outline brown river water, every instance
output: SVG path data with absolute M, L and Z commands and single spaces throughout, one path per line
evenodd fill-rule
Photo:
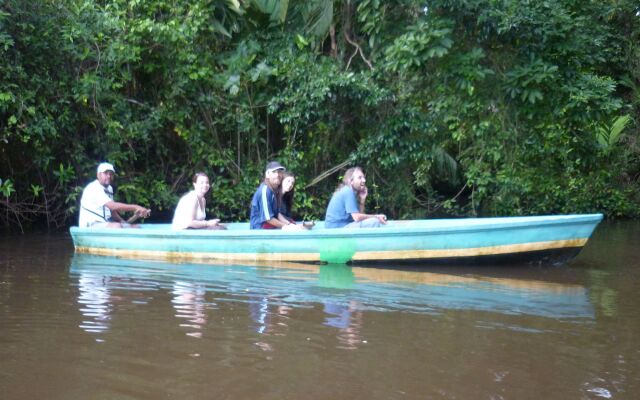
M 176 264 L 74 254 L 70 237 L 66 234 L 48 235 L 0 236 L 0 399 L 608 399 L 640 399 L 640 222 L 608 222 L 600 225 L 582 253 L 567 266 L 527 265 L 368 268 L 333 265 L 230 265 Z

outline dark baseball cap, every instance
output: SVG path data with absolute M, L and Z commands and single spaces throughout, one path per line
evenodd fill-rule
M 286 170 L 279 162 L 275 161 L 270 161 L 266 166 L 265 172 L 271 172 L 277 170 Z

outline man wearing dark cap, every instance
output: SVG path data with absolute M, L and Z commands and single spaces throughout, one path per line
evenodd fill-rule
M 286 170 L 278 161 L 270 161 L 266 167 L 264 180 L 257 189 L 252 199 L 250 217 L 250 229 L 303 229 L 287 219 L 278 212 L 279 208 L 277 202 L 277 193 L 279 189 L 281 179 L 280 172 Z
M 104 162 L 98 165 L 97 172 L 97 179 L 86 186 L 83 191 L 80 204 L 79 223 L 79 227 L 123 228 L 124 227 L 136 227 L 135 225 L 131 225 L 123 220 L 118 212 L 133 212 L 136 219 L 139 217 L 148 217 L 150 214 L 150 210 L 138 205 L 122 203 L 113 201 L 113 189 L 111 184 L 115 176 L 115 170 L 112 164 Z

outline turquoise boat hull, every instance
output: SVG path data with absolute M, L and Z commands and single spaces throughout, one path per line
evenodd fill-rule
M 413 262 L 459 262 L 464 263 L 513 257 L 523 259 L 561 256 L 565 261 L 578 253 L 585 244 L 602 218 L 602 214 L 549 216 L 392 221 L 382 228 L 351 229 L 325 229 L 321 221 L 311 230 L 298 231 L 264 230 L 250 230 L 247 223 L 228 223 L 228 230 L 196 230 L 172 231 L 168 224 L 142 224 L 140 229 L 70 228 L 76 252 L 132 258 L 148 258 L 174 260 L 221 260 L 226 262 L 245 261 L 274 261 L 330 263 Z

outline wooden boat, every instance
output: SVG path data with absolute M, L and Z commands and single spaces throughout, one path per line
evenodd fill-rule
M 228 223 L 228 230 L 196 230 L 172 231 L 168 224 L 143 224 L 140 229 L 70 228 L 76 252 L 132 258 L 147 258 L 173 260 L 274 261 L 337 263 L 403 262 L 468 263 L 506 259 L 529 260 L 545 259 L 566 261 L 578 254 L 602 218 L 601 214 L 576 215 L 396 221 L 389 221 L 385 227 L 360 229 L 324 229 L 322 221 L 309 231 L 250 230 L 247 223 Z

